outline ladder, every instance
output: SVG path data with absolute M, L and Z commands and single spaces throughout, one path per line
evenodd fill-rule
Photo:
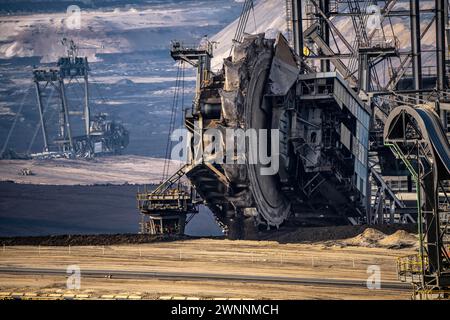
M 164 193 L 169 189 L 176 183 L 192 169 L 192 165 L 190 164 L 185 164 L 170 177 L 155 189 L 151 194 L 154 195 L 160 195 Z
M 305 7 L 306 25 L 306 29 L 308 29 L 312 25 L 318 22 L 315 6 L 308 0 L 306 0 Z
M 287 39 L 291 46 L 293 47 L 293 15 L 292 0 L 287 0 L 285 1 L 286 15 L 287 37 Z

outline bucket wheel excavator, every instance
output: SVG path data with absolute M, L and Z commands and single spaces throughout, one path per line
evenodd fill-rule
M 252 6 L 246 1 L 230 56 L 224 60 L 222 70 L 213 74 L 210 68 L 214 44 L 206 40 L 198 46 L 189 46 L 177 41 L 172 43 L 171 54 L 174 59 L 194 66 L 197 70 L 197 87 L 192 107 L 185 112 L 185 126 L 194 142 L 188 157 L 189 170 L 183 172 L 225 232 L 231 238 L 254 238 L 259 230 L 278 228 L 288 220 L 300 225 L 324 225 L 357 224 L 365 219 L 368 202 L 368 156 L 371 110 L 337 72 L 315 72 L 308 67 L 281 33 L 274 39 L 267 39 L 264 34 L 247 35 L 243 31 Z M 270 161 L 250 161 L 255 150 L 258 155 L 267 154 Z M 249 138 L 253 133 L 259 138 L 255 149 L 250 145 Z M 245 148 L 241 153 L 239 140 L 243 136 Z M 211 137 L 211 128 L 220 133 Z M 216 161 L 218 154 L 223 154 L 222 161 Z M 261 139 L 261 132 L 265 132 L 266 139 Z
M 206 159 L 190 159 L 194 166 L 185 174 L 231 238 L 253 238 L 258 227 L 277 228 L 288 219 L 304 225 L 319 225 L 356 223 L 364 217 L 367 182 L 366 171 L 370 111 L 336 73 L 313 73 L 303 67 L 286 40 L 280 33 L 276 39 L 266 39 L 264 34 L 253 35 L 245 35 L 240 43 L 236 43 L 229 58 L 225 59 L 222 71 L 215 74 L 206 69 L 199 72 L 208 76 L 202 81 L 192 109 L 186 116 L 186 126 L 196 141 L 201 141 L 192 149 L 213 150 L 214 139 L 219 139 L 225 158 L 231 154 L 238 158 L 237 131 L 248 137 L 250 132 L 268 131 L 271 138 L 258 140 L 258 150 L 271 150 L 271 163 L 250 162 L 251 154 L 247 141 L 244 160 L 216 162 Z M 208 134 L 209 129 L 216 129 L 221 135 L 212 139 Z M 272 174 L 263 174 L 269 167 L 278 169 Z M 229 143 L 229 130 L 234 133 L 231 139 L 237 139 Z M 280 148 L 275 151 L 270 148 L 275 144 Z

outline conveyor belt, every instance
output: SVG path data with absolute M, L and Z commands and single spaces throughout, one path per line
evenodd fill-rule
M 438 171 L 439 179 L 450 179 L 450 146 L 446 135 L 441 125 L 440 119 L 434 111 L 422 108 L 414 108 L 407 106 L 403 106 L 395 109 L 390 115 L 386 122 L 384 136 L 386 143 L 397 142 L 406 142 L 402 130 L 398 127 L 403 124 L 402 116 L 407 115 L 406 121 L 414 120 L 422 137 L 425 141 L 430 143 L 434 151 L 434 159 L 429 159 L 438 164 L 439 173 Z
M 450 176 L 450 146 L 446 135 L 440 123 L 439 119 L 435 113 L 429 110 L 419 108 L 415 110 L 419 115 L 424 123 L 428 134 L 428 137 L 436 153 L 435 154 L 440 160 L 442 165 L 442 169 L 445 169 L 445 172 L 439 172 L 439 174 L 445 174 Z

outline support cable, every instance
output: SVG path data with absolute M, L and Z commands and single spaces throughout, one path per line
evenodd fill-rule
M 172 143 L 171 142 L 171 136 L 175 123 L 176 115 L 176 111 L 178 103 L 180 87 L 181 69 L 182 64 L 181 61 L 178 65 L 173 99 L 171 111 L 171 115 L 169 125 L 169 129 L 167 141 L 166 145 L 164 165 L 163 172 L 163 181 L 167 179 L 169 174 L 170 162 L 170 151 Z
M 108 104 L 108 99 L 103 96 L 100 90 L 99 82 L 94 77 L 91 73 L 89 75 L 92 80 L 94 81 L 89 82 L 95 86 L 92 87 L 94 87 L 97 93 L 100 97 L 100 98 L 104 104 Z
M 235 45 L 235 43 L 241 43 L 243 39 L 243 35 L 245 32 L 250 13 L 253 8 L 254 8 L 253 1 L 254 0 L 245 0 L 242 11 L 239 18 L 238 23 L 237 29 L 236 30 L 235 35 L 232 41 L 232 44 L 229 55 L 231 55 Z M 256 18 L 255 20 L 255 27 L 256 25 Z
M 21 115 L 25 102 L 29 94 L 31 87 L 32 89 L 32 84 L 26 91 L 26 92 L 22 100 L 18 111 L 17 112 L 4 143 L 0 154 L 0 158 L 4 154 L 11 138 L 13 132 L 17 124 L 17 122 L 19 118 Z

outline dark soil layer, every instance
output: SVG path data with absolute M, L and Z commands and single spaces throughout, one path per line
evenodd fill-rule
M 0 245 L 12 246 L 27 245 L 58 246 L 75 246 L 108 245 L 139 244 L 189 240 L 200 238 L 199 237 L 181 236 L 174 235 L 168 236 L 133 235 L 134 234 L 118 234 L 116 235 L 71 235 L 53 236 L 31 237 L 6 237 L 0 238 Z M 338 227 L 300 228 L 293 230 L 281 230 L 264 233 L 260 233 L 259 240 L 274 241 L 281 243 L 305 243 L 347 239 L 357 236 L 366 230 L 369 226 L 342 226 Z M 381 231 L 387 235 L 392 234 L 399 230 L 403 230 L 414 233 L 417 228 L 413 225 L 403 225 L 401 226 L 372 226 L 370 227 Z M 223 239 L 223 237 L 213 237 L 216 239 Z
M 46 246 L 91 246 L 137 244 L 164 242 L 178 241 L 196 239 L 195 237 L 175 235 L 165 236 L 138 235 L 128 234 L 118 234 L 116 235 L 71 235 L 51 236 L 29 237 L 12 237 L 0 238 L 0 244 L 8 246 L 39 246 L 37 245 Z

